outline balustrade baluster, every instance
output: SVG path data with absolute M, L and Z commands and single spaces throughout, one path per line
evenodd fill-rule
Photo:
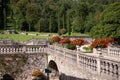
M 0 46 L 0 53 L 2 53 L 1 50 L 2 48 Z
M 106 73 L 109 74 L 110 74 L 109 68 L 110 70 L 110 66 L 109 61 L 106 66 Z
M 101 61 L 100 64 L 101 64 L 100 67 L 100 73 L 103 73 L 103 61 Z
M 92 69 L 92 59 L 91 58 L 89 64 L 91 71 Z
M 113 77 L 114 73 L 114 64 L 112 63 L 111 67 L 112 65 L 111 70 L 111 74 Z
M 104 72 L 106 75 L 106 62 L 104 62 Z
M 117 63 L 114 67 L 114 76 L 118 78 L 119 74 L 118 76 L 118 66 Z
M 92 59 L 91 69 L 94 71 L 94 60 Z
M 3 53 L 5 53 L 5 49 L 6 50 L 4 46 Z
M 95 59 L 95 72 L 97 69 L 97 61 Z

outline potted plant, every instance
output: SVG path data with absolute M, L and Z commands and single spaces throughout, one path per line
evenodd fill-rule
M 33 79 L 31 80 L 44 80 L 43 77 L 43 73 L 38 69 L 34 70 L 32 73 Z

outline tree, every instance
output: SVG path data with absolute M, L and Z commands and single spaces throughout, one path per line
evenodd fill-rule
M 69 14 L 67 14 L 67 29 L 68 35 L 71 35 L 71 29 L 70 24 L 70 20 L 69 17 L 70 19 Z
M 60 15 L 58 10 L 58 33 L 60 30 Z
M 115 37 L 120 37 L 120 25 L 119 27 L 120 23 L 120 2 L 115 2 L 117 3 L 114 3 L 108 6 L 101 15 L 100 20 L 100 21 L 97 25 L 92 28 L 91 32 L 91 36 L 94 38 L 101 38 L 110 37 L 117 38 Z
M 50 15 L 49 27 L 49 31 L 51 34 L 52 30 L 52 17 Z

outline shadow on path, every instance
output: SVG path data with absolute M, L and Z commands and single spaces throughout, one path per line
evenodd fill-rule
M 13 77 L 8 74 L 3 75 L 3 78 L 0 80 L 15 80 L 12 78 Z
M 87 80 L 89 79 L 79 78 L 71 76 L 68 76 L 62 73 L 61 75 L 60 73 L 59 80 Z

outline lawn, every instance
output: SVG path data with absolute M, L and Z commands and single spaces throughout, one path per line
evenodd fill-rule
M 71 33 L 70 37 L 71 36 L 90 36 L 88 34 L 76 33 Z M 62 36 L 69 36 L 68 33 L 64 35 Z
M 54 35 L 59 35 L 56 33 L 48 33 L 40 32 L 42 33 L 36 32 L 23 32 L 24 34 L 0 34 L 0 38 L 4 38 L 11 39 L 17 41 L 26 41 L 32 39 L 47 39 Z M 70 37 L 71 36 L 89 36 L 87 34 L 75 33 L 71 33 Z M 68 34 L 64 34 L 66 35 L 62 35 L 65 36 L 70 36 Z M 26 34 L 27 33 L 27 36 Z
M 36 36 L 28 35 L 16 34 L 0 34 L 0 38 L 4 38 L 11 39 L 17 41 L 26 41 L 34 38 L 37 39 L 47 39 L 49 37 L 47 36 Z

